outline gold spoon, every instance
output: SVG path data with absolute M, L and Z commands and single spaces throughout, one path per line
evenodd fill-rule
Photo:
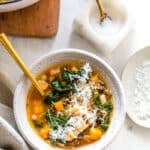
M 24 63 L 23 61 L 17 53 L 8 39 L 4 33 L 1 33 L 0 36 L 0 41 L 4 47 L 5 47 L 8 52 L 13 58 L 25 74 L 32 82 L 35 87 L 39 92 L 42 96 L 44 96 L 44 92 L 43 90 L 39 85 L 39 84 L 34 76 L 29 69 Z
M 100 22 L 103 22 L 105 18 L 110 18 L 106 12 L 105 12 L 103 7 L 102 2 L 101 0 L 96 0 L 100 14 Z

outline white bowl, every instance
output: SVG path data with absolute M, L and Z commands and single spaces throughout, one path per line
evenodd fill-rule
M 40 0 L 8 0 L 8 2 L 0 2 L 0 12 L 7 12 L 17 10 L 31 5 L 39 1 Z
M 110 88 L 111 88 L 114 95 L 114 113 L 112 119 L 112 121 L 110 127 L 104 136 L 98 141 L 88 145 L 83 146 L 78 148 L 78 150 L 89 150 L 93 149 L 98 150 L 102 149 L 107 146 L 118 132 L 120 128 L 123 123 L 125 116 L 125 109 L 124 94 L 122 86 L 120 81 L 118 77 L 111 67 L 105 62 L 100 58 L 95 55 L 85 51 L 74 49 L 65 49 L 61 50 L 58 50 L 54 52 L 52 52 L 44 56 L 35 62 L 30 68 L 33 74 L 36 76 L 50 66 L 55 63 L 72 60 L 77 60 L 89 62 L 91 66 L 99 70 L 109 84 Z M 44 142 L 33 130 L 30 125 L 27 118 L 26 109 L 26 98 L 29 88 L 31 84 L 29 80 L 23 75 L 20 80 L 16 88 L 14 96 L 14 111 L 16 122 L 20 131 L 27 142 L 35 149 L 39 149 L 46 150 L 51 149 L 55 150 L 61 149 L 57 147 L 53 147 Z

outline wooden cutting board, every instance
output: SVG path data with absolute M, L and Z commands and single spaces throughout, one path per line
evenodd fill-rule
M 3 32 L 7 34 L 14 35 L 25 36 L 44 37 L 49 37 L 54 35 L 57 33 L 59 16 L 59 10 L 60 0 L 40 0 L 39 2 L 27 8 L 12 12 L 6 13 L 0 13 L 0 32 Z

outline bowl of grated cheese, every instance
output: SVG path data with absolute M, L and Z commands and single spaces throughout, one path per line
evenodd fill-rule
M 75 49 L 64 49 L 60 50 L 54 51 L 42 57 L 34 63 L 30 67 L 32 73 L 37 76 L 53 65 L 57 72 L 55 64 L 59 64 L 63 65 L 64 62 L 74 62 L 79 61 L 86 62 L 84 66 L 80 70 L 78 76 L 76 73 L 78 72 L 67 71 L 68 73 L 72 73 L 73 75 L 64 74 L 64 80 L 59 80 L 58 82 L 58 78 L 62 78 L 59 75 L 51 81 L 51 85 L 56 89 L 50 90 L 50 95 L 46 95 L 46 97 L 38 104 L 41 106 L 43 101 L 46 103 L 43 108 L 39 110 L 34 108 L 37 102 L 31 105 L 32 100 L 34 101 L 38 98 L 36 93 L 32 93 L 33 89 L 31 88 L 31 84 L 25 75 L 22 76 L 16 88 L 14 96 L 14 109 L 15 119 L 18 126 L 19 130 L 23 136 L 30 146 L 34 149 L 41 149 L 45 150 L 50 149 L 57 150 L 61 149 L 65 149 L 66 147 L 58 147 L 66 144 L 71 144 L 70 137 L 66 134 L 65 134 L 68 130 L 65 129 L 77 129 L 72 131 L 71 138 L 82 138 L 78 132 L 80 123 L 86 124 L 88 122 L 84 122 L 84 118 L 91 117 L 90 124 L 94 124 L 93 123 L 95 119 L 89 114 L 83 116 L 78 118 L 78 112 L 75 116 L 71 114 L 70 118 L 63 117 L 62 114 L 63 113 L 67 114 L 71 109 L 74 103 L 80 107 L 77 103 L 79 102 L 82 106 L 82 102 L 86 105 L 91 98 L 92 93 L 91 91 L 91 87 L 87 86 L 82 90 L 81 86 L 87 85 L 89 77 L 88 72 L 91 72 L 90 66 L 98 71 L 103 77 L 108 84 L 113 94 L 113 111 L 109 126 L 109 127 L 99 140 L 95 140 L 100 132 L 98 131 L 101 127 L 94 130 L 90 130 L 93 135 L 94 132 L 94 136 L 92 136 L 92 142 L 79 146 L 74 145 L 73 149 L 74 148 L 78 150 L 93 150 L 91 149 L 99 150 L 104 148 L 112 141 L 119 131 L 124 121 L 126 112 L 125 111 L 125 101 L 123 88 L 121 83 L 118 77 L 114 71 L 105 61 L 93 54 L 83 50 Z M 68 76 L 72 83 L 73 78 L 75 78 L 75 82 L 74 86 L 76 89 L 76 93 L 71 92 L 71 99 L 67 102 L 71 103 L 67 108 L 65 103 L 58 103 L 61 101 L 55 101 L 58 96 L 62 96 L 62 92 L 65 90 L 63 97 L 67 95 L 68 85 L 66 90 L 66 84 L 69 84 L 65 80 Z M 32 125 L 30 122 L 30 115 L 34 110 L 38 111 L 38 115 L 32 114 L 31 118 L 34 124 L 40 112 L 48 108 L 48 110 L 45 115 L 47 118 L 42 120 L 45 125 L 46 119 L 49 121 L 48 124 L 51 128 L 46 125 L 42 128 L 42 124 L 37 123 Z M 91 112 L 95 113 L 94 109 L 95 105 L 103 106 L 109 111 L 111 108 L 101 104 L 99 100 L 94 102 Z M 45 75 L 40 78 L 40 84 L 52 79 L 46 79 Z M 59 142 L 59 145 L 55 146 L 49 143 L 51 137 L 54 143 Z M 45 132 L 45 127 L 48 128 L 49 133 L 49 137 L 45 136 Z M 44 132 L 43 139 L 38 135 L 42 132 L 40 131 Z M 65 137 L 62 144 L 62 139 L 58 141 L 56 137 L 63 138 Z M 77 109 L 83 113 L 87 112 L 81 109 Z M 49 74 L 55 74 L 52 70 Z M 60 122 L 64 124 L 57 126 Z M 80 98 L 76 100 L 76 95 Z M 84 95 L 83 99 L 79 96 Z M 87 129 L 91 128 L 93 129 L 91 125 Z M 71 84 L 70 83 L 69 88 L 73 85 Z M 41 82 L 41 79 L 46 80 Z M 61 84 L 64 84 L 59 87 L 57 87 Z M 82 76 L 80 79 L 79 76 Z M 49 104 L 48 107 L 46 104 Z M 58 110 L 58 113 L 55 111 Z M 102 97 L 104 98 L 104 94 Z M 105 103 L 105 99 L 103 102 Z M 68 121 L 66 124 L 66 120 Z M 37 126 L 35 129 L 35 125 Z M 101 122 L 101 120 L 98 121 Z M 84 132 L 81 133 L 84 134 Z M 71 147 L 68 148 L 71 149 Z

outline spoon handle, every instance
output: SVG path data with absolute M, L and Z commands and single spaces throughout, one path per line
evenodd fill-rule
M 19 66 L 23 71 L 27 77 L 31 80 L 33 84 L 43 97 L 44 93 L 44 92 L 39 85 L 36 79 L 25 64 L 24 63 L 13 47 L 12 45 L 4 33 L 1 33 L 0 36 L 0 40 L 2 44 L 6 49 L 8 52 L 13 58 Z
M 101 18 L 105 12 L 104 11 L 101 0 L 96 0 L 100 13 Z

